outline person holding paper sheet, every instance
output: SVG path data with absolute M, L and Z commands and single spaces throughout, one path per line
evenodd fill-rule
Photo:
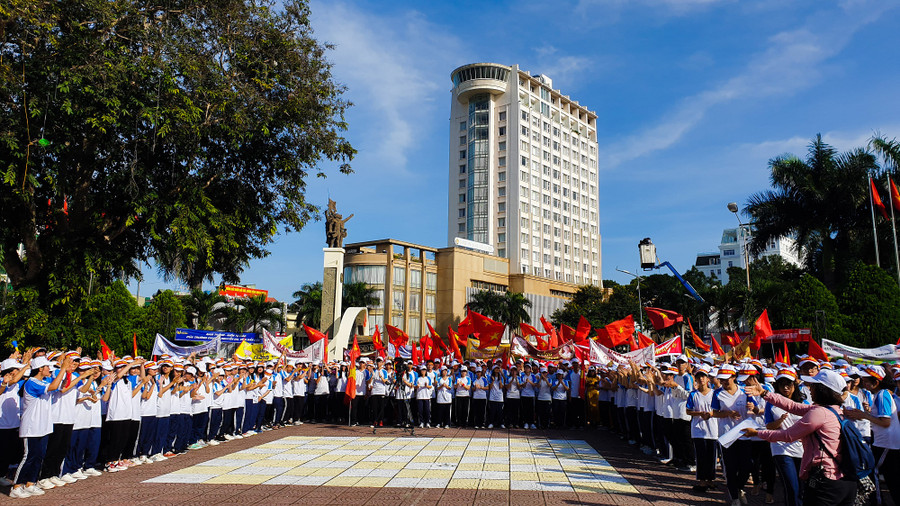
M 801 506 L 799 472 L 803 450 L 803 445 L 800 441 L 786 442 L 770 442 L 772 454 L 780 474 L 785 491 L 785 501 L 788 506 Z M 799 403 L 808 403 L 803 398 L 797 385 L 797 374 L 791 369 L 785 368 L 778 372 L 775 379 L 775 393 Z M 786 430 L 801 420 L 800 416 L 791 413 L 770 403 L 766 403 L 764 419 L 767 430 Z
M 721 382 L 722 387 L 714 391 L 711 403 L 714 417 L 719 419 L 719 435 L 727 432 L 738 423 L 748 417 L 748 406 L 750 399 L 746 393 L 737 386 L 736 379 L 737 369 L 729 364 L 725 364 L 719 370 L 717 377 Z M 752 448 L 750 440 L 740 439 L 727 448 L 722 447 L 723 461 L 727 487 L 734 506 L 739 506 L 742 498 L 746 501 L 744 489 L 752 470 Z

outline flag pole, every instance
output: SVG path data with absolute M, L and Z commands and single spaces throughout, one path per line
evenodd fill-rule
M 894 202 L 893 185 L 889 175 L 887 176 L 888 184 L 888 191 L 891 202 L 891 218 L 893 238 L 895 249 L 895 257 L 898 281 L 898 285 L 900 285 L 900 249 L 898 249 L 897 232 L 895 218 Z
M 871 175 L 868 179 L 870 183 L 868 186 L 870 201 L 870 206 L 872 222 L 873 232 L 873 236 L 875 248 L 876 259 L 876 263 L 880 268 L 880 258 L 878 242 L 877 236 L 875 216 L 874 209 L 874 197 L 872 188 L 873 186 Z

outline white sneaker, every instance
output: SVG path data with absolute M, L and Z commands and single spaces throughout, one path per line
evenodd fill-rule
M 82 471 L 88 476 L 101 476 L 102 474 L 101 472 L 96 469 L 92 468 Z
M 500 428 L 502 429 L 506 429 L 506 426 L 502 424 L 501 424 Z
M 162 454 L 163 453 L 159 453 L 152 457 L 152 458 L 154 462 L 161 462 L 169 459 Z
M 220 444 L 220 442 L 215 440 L 216 439 L 212 439 L 208 441 L 208 445 L 210 445 L 215 446 Z
M 239 434 L 233 436 L 234 439 L 243 439 L 243 436 Z
M 231 440 L 235 439 L 235 437 L 229 434 L 225 434 L 224 437 L 225 439 L 230 441 Z
M 37 496 L 44 495 L 45 493 L 43 489 L 35 484 L 30 486 L 24 487 L 27 492 L 32 496 Z
M 493 424 L 489 424 L 487 428 L 489 429 L 493 429 L 494 428 Z
M 33 495 L 25 489 L 27 488 L 23 486 L 21 487 L 16 487 L 12 488 L 9 494 L 9 497 L 14 498 L 27 498 Z
M 144 462 L 138 458 L 133 458 L 135 459 L 131 459 L 131 464 L 128 466 L 131 467 L 138 466 L 143 464 Z
M 44 480 L 39 480 L 36 485 L 37 486 L 44 490 L 54 489 L 57 486 L 49 480 L 51 479 L 42 479 Z
M 76 479 L 77 480 L 83 480 L 88 478 L 88 475 L 85 474 L 80 470 L 70 474 L 71 477 Z
M 150 463 L 152 462 L 147 455 L 142 455 L 137 459 L 139 460 L 143 463 Z
M 66 474 L 61 477 L 59 477 L 60 480 L 67 484 L 69 484 L 77 482 L 78 480 L 70 474 Z

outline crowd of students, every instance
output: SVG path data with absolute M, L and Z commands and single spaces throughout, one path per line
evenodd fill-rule
M 702 493 L 712 487 L 721 466 L 732 505 L 746 503 L 746 487 L 752 475 L 755 492 L 765 491 L 767 504 L 773 502 L 775 479 L 782 480 L 785 504 L 845 504 L 855 481 L 843 475 L 836 464 L 840 451 L 838 419 L 816 407 L 835 405 L 839 414 L 852 420 L 878 456 L 879 472 L 888 482 L 900 477 L 900 435 L 894 379 L 900 372 L 896 366 L 853 366 L 845 360 L 824 363 L 803 355 L 797 366 L 749 359 L 727 363 L 676 356 L 663 363 L 591 366 L 584 372 L 579 361 L 540 362 L 520 359 L 511 365 L 498 360 L 441 363 L 360 358 L 356 363 L 302 364 L 289 361 L 259 362 L 191 357 L 160 357 L 159 362 L 131 357 L 102 361 L 80 356 L 79 351 L 59 352 L 36 349 L 3 360 L 0 395 L 0 469 L 9 469 L 0 484 L 12 486 L 10 497 L 28 497 L 93 476 L 165 460 L 185 452 L 286 425 L 323 422 L 392 426 L 547 429 L 596 428 L 618 431 L 621 437 L 661 462 L 696 474 L 695 492 Z M 757 421 L 757 429 L 725 448 L 717 438 L 747 418 Z M 810 491 L 810 475 L 820 478 L 820 467 L 826 480 Z

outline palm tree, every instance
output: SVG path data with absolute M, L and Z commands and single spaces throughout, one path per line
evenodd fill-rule
M 224 328 L 233 332 L 243 332 L 247 328 L 248 320 L 248 313 L 242 310 L 244 308 L 236 302 L 234 305 L 224 307 L 222 313 L 224 317 L 223 328 Z
M 900 142 L 896 139 L 888 140 L 885 136 L 877 135 L 871 139 L 869 144 L 872 149 L 884 160 L 884 167 L 896 172 L 900 167 Z
M 292 295 L 296 300 L 290 305 L 297 313 L 297 319 L 298 323 L 304 323 L 313 328 L 319 328 L 321 319 L 321 314 L 322 294 L 323 286 L 321 282 L 303 284 L 300 290 L 296 291 Z
M 364 282 L 348 283 L 343 285 L 342 300 L 342 307 L 346 309 L 350 307 L 377 307 L 380 301 L 374 294 L 375 290 Z
M 865 240 L 869 232 L 868 175 L 878 169 L 874 156 L 862 148 L 839 154 L 818 136 L 811 142 L 805 161 L 793 155 L 783 155 L 770 160 L 771 182 L 774 189 L 754 194 L 749 198 L 746 211 L 752 217 L 755 229 L 751 243 L 752 253 L 760 253 L 770 241 L 783 237 L 794 237 L 807 269 L 818 275 L 826 285 L 833 289 L 839 281 L 835 275 L 861 255 L 869 255 Z
M 226 298 L 215 291 L 207 292 L 195 288 L 191 291 L 190 295 L 182 298 L 182 302 L 188 311 L 188 318 L 193 328 L 206 329 L 213 325 L 212 321 L 217 321 L 221 319 L 223 315 L 223 309 L 225 306 Z
M 264 295 L 259 295 L 242 301 L 243 310 L 246 314 L 247 324 L 247 329 L 252 332 L 259 332 L 263 329 L 270 330 L 281 330 L 284 326 L 284 316 L 281 310 L 281 305 L 277 302 L 268 302 Z
M 530 316 L 528 310 L 532 305 L 531 301 L 526 298 L 523 293 L 513 292 L 508 291 L 504 293 L 488 290 L 481 290 L 472 294 L 470 301 L 466 305 L 467 309 L 474 311 L 504 324 L 513 331 L 519 328 L 520 323 L 530 323 Z

